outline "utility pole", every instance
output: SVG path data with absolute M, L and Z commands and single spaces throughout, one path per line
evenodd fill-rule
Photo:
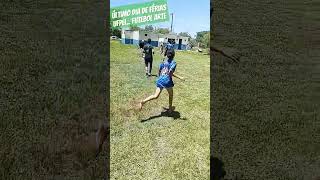
M 173 13 L 171 13 L 172 18 L 171 23 L 171 33 L 173 29 Z

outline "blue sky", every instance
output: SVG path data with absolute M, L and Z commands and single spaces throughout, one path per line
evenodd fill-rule
M 167 0 L 168 3 L 169 13 L 174 13 L 173 24 L 173 29 L 175 33 L 184 32 L 189 32 L 192 36 L 196 36 L 196 32 L 203 31 L 210 31 L 210 0 L 192 0 L 188 1 L 184 0 Z M 114 7 L 124 5 L 139 3 L 149 2 L 153 0 L 137 0 L 133 1 L 127 0 L 110 0 L 110 7 Z M 153 24 L 152 25 L 157 27 L 170 28 L 171 24 L 171 15 L 170 18 L 170 22 L 161 23 Z

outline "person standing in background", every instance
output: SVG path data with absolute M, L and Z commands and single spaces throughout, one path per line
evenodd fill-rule
M 147 76 L 151 76 L 152 67 L 153 57 L 154 52 L 153 51 L 153 46 L 151 44 L 151 39 L 148 39 L 147 43 L 144 45 L 143 49 L 143 53 L 145 54 L 144 58 L 145 62 L 145 68 L 146 74 Z

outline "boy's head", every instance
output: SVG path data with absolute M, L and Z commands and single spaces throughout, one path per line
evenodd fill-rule
M 151 39 L 150 38 L 146 41 L 149 43 L 151 43 Z
M 175 55 L 175 53 L 174 49 L 170 49 L 167 51 L 167 55 L 168 59 L 173 59 Z

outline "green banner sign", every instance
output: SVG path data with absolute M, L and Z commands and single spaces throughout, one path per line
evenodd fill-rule
M 150 24 L 162 22 L 169 21 L 169 13 L 168 9 L 167 2 L 166 0 L 156 0 L 149 2 L 145 3 L 128 5 L 111 8 L 110 14 L 112 27 L 127 27 L 135 25 L 139 26 L 140 25 Z

